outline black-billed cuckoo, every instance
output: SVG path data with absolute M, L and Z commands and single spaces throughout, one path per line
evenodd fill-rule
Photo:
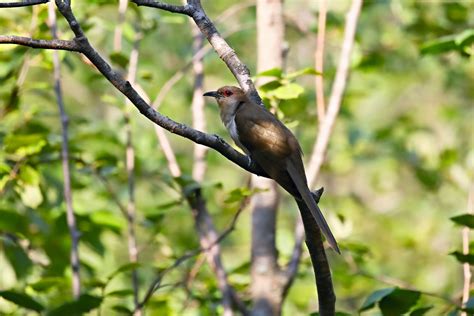
M 275 181 L 299 201 L 303 200 L 331 247 L 339 253 L 338 245 L 325 219 L 313 197 L 308 187 L 302 159 L 302 150 L 296 138 L 288 128 L 272 114 L 263 107 L 250 100 L 241 88 L 231 86 L 224 86 L 215 91 L 206 92 L 204 96 L 215 97 L 220 109 L 220 117 L 235 143 L 248 155 Z

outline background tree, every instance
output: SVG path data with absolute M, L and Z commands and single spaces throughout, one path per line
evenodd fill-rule
M 130 4 L 117 23 L 117 2 L 72 1 L 72 12 L 67 1 L 59 1 L 58 40 L 52 39 L 48 14 L 46 1 L 1 2 L 0 7 L 0 44 L 0 55 L 1 145 L 0 180 L 0 224 L 1 240 L 0 265 L 0 310 L 8 315 L 42 310 L 54 314 L 99 309 L 103 314 L 139 312 L 142 307 L 151 313 L 164 314 L 245 312 L 251 307 L 250 216 L 245 210 L 245 200 L 255 193 L 244 186 L 247 175 L 212 150 L 204 160 L 210 165 L 204 178 L 192 172 L 197 161 L 203 161 L 203 154 L 194 154 L 190 142 L 172 134 L 157 150 L 151 124 L 133 109 L 125 121 L 122 92 L 150 120 L 179 135 L 214 148 L 230 160 L 258 174 L 259 170 L 218 138 L 196 132 L 151 110 L 141 97 L 159 95 L 160 112 L 179 122 L 191 124 L 190 105 L 199 88 L 198 61 L 209 50 L 194 42 L 185 16 Z M 460 312 L 471 313 L 469 229 L 472 225 L 472 203 L 465 209 L 473 174 L 473 122 L 472 91 L 473 11 L 468 3 L 370 3 L 362 8 L 352 56 L 347 66 L 352 70 L 318 181 L 327 187 L 322 204 L 341 243 L 343 256 L 330 256 L 338 309 L 352 313 L 378 308 L 386 315 Z M 285 70 L 265 74 L 273 79 L 259 90 L 269 105 L 276 101 L 275 111 L 293 128 L 308 154 L 314 143 L 316 114 L 313 71 L 304 68 L 312 67 L 320 4 L 296 1 L 286 3 L 283 10 L 288 48 Z M 255 63 L 255 13 L 252 6 L 224 1 L 204 7 L 236 51 L 218 55 L 232 68 L 239 84 L 251 92 L 244 68 L 235 67 L 243 59 L 253 71 Z M 73 301 L 70 253 L 72 243 L 65 212 L 61 149 L 61 123 L 53 88 L 55 63 L 50 51 L 29 49 L 23 46 L 68 50 L 83 53 L 58 52 L 62 67 L 61 83 L 69 122 L 69 141 L 73 202 L 79 236 L 81 295 Z M 328 2 L 323 80 L 329 107 L 344 35 L 345 13 L 350 11 L 351 2 Z M 300 269 L 281 308 L 283 314 L 306 314 L 317 309 L 309 255 L 303 253 Z M 123 156 L 131 138 L 135 151 L 136 239 L 139 263 L 132 264 L 125 248 L 127 237 L 126 205 L 130 195 L 130 174 Z M 281 264 L 291 261 L 294 251 L 294 227 L 297 217 L 292 199 L 281 200 L 276 242 Z M 212 53 L 203 59 L 207 87 L 212 88 L 233 82 L 231 74 Z M 134 88 L 121 80 L 133 64 L 133 53 L 141 33 L 140 47 Z M 217 110 L 210 106 L 205 110 L 211 133 L 227 135 L 217 118 Z M 200 3 L 192 0 L 187 6 L 157 4 L 164 9 L 187 14 Z M 204 202 L 213 226 L 199 226 L 198 208 Z M 122 33 L 121 49 L 114 49 L 114 35 Z M 208 26 L 203 15 L 195 14 L 192 19 Z M 218 241 L 222 270 L 215 264 Z M 138 283 L 136 289 L 129 278 L 135 269 Z M 224 43 L 216 36 L 209 39 L 215 47 Z M 452 222 L 463 226 L 463 240 Z M 213 28 L 201 28 L 205 36 L 211 36 Z M 108 68 L 101 56 L 112 62 L 115 70 Z M 192 66 L 196 75 L 185 75 Z

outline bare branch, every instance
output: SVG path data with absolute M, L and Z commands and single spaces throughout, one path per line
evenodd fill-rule
M 63 97 L 61 83 L 61 72 L 59 56 L 58 52 L 54 49 L 53 54 L 54 78 L 54 89 L 60 114 L 62 131 L 62 142 L 61 151 L 63 175 L 64 181 L 63 185 L 64 189 L 64 198 L 66 206 L 66 211 L 67 223 L 71 239 L 71 244 L 70 257 L 72 272 L 72 286 L 73 294 L 75 299 L 79 298 L 81 290 L 80 281 L 80 267 L 78 247 L 80 234 L 77 228 L 72 198 L 71 179 L 69 152 L 69 146 L 68 125 L 69 119 L 66 112 Z M 57 39 L 56 15 L 54 5 L 51 1 L 48 6 L 48 19 L 53 39 Z
M 49 0 L 24 0 L 22 1 L 12 2 L 0 3 L 0 8 L 14 8 L 19 7 L 32 6 L 49 2 Z
M 320 129 L 317 140 L 315 143 L 308 168 L 308 181 L 311 186 L 318 177 L 320 169 L 324 160 L 330 137 L 340 108 L 343 95 L 346 86 L 349 70 L 351 53 L 354 42 L 357 23 L 362 5 L 362 0 L 353 0 L 351 7 L 348 12 L 346 17 L 346 21 L 341 53 L 333 86 L 325 118 Z
M 156 8 L 175 13 L 185 14 L 186 15 L 190 15 L 191 13 L 191 7 L 188 5 L 182 5 L 184 6 L 177 5 L 173 5 L 165 3 L 159 1 L 147 0 L 130 0 L 138 6 L 144 6 Z
M 215 149 L 231 161 L 237 164 L 249 172 L 268 177 L 268 175 L 255 163 L 234 149 L 220 137 L 216 135 L 210 135 L 193 129 L 183 124 L 177 122 L 159 113 L 149 106 L 131 85 L 131 84 L 122 77 L 118 71 L 113 70 L 109 64 L 103 59 L 91 45 L 85 36 L 80 26 L 67 3 L 56 0 L 57 5 L 60 11 L 66 19 L 76 36 L 76 41 L 80 47 L 80 51 L 89 59 L 104 76 L 108 80 L 134 104 L 141 113 L 153 122 L 173 133 L 189 139 L 195 142 Z
M 33 39 L 29 37 L 16 36 L 10 35 L 0 35 L 0 44 L 13 44 L 35 48 L 62 50 L 80 52 L 80 47 L 75 41 L 54 39 L 53 40 Z

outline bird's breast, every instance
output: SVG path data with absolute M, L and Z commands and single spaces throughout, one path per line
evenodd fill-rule
M 238 147 L 240 147 L 245 153 L 249 154 L 249 151 L 244 147 L 240 141 L 239 135 L 235 120 L 235 115 L 234 115 L 230 117 L 229 117 L 225 123 L 225 126 L 229 132 L 229 133 L 231 137 Z

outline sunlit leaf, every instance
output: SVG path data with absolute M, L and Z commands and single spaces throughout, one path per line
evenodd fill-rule
M 281 78 L 282 76 L 282 72 L 281 68 L 273 68 L 259 73 L 255 76 L 259 77 L 272 77 Z
M 286 85 L 281 86 L 276 89 L 272 91 L 272 95 L 273 95 L 277 98 L 283 100 L 294 99 L 296 98 L 304 92 L 304 88 L 301 86 L 295 83 L 291 83 Z
M 43 201 L 43 196 L 40 189 L 38 185 L 25 185 L 21 187 L 20 192 L 21 199 L 24 205 L 25 205 L 32 208 L 37 208 Z
M 290 80 L 296 78 L 300 76 L 307 75 L 321 75 L 323 74 L 319 72 L 314 69 L 314 68 L 309 67 L 287 74 L 285 77 Z

